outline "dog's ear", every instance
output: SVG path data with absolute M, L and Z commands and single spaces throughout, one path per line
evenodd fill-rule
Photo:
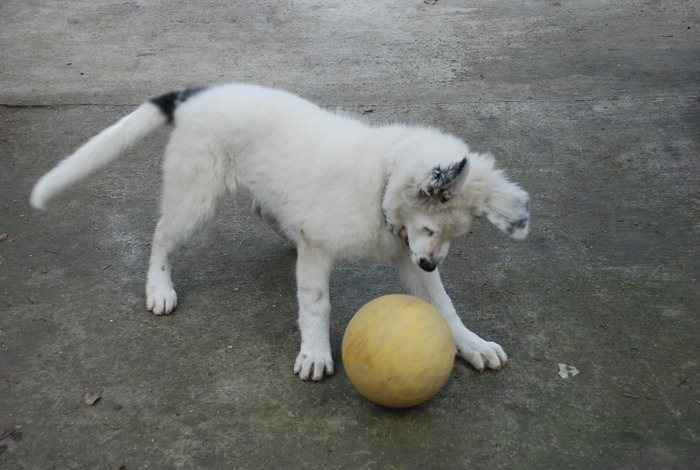
M 524 239 L 527 235 L 529 230 L 530 212 L 530 199 L 528 193 L 504 178 L 499 183 L 492 187 L 490 192 L 481 208 L 481 213 L 486 216 L 488 220 L 498 228 L 516 240 Z
M 460 161 L 449 165 L 445 167 L 437 166 L 432 170 L 430 176 L 426 181 L 421 189 L 424 196 L 441 202 L 445 202 L 463 191 L 469 170 L 468 159 L 465 157 Z

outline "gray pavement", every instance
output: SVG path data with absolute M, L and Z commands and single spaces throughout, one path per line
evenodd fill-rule
M 0 469 L 174 468 L 529 469 L 535 468 L 688 469 L 700 467 L 700 229 L 698 211 L 700 204 L 700 6 L 695 1 L 460 1 L 250 2 L 228 1 L 2 1 L 0 8 L 0 328 Z M 459 360 L 445 388 L 427 404 L 406 411 L 388 410 L 368 403 L 352 388 L 340 365 L 340 341 L 349 318 L 366 301 L 401 289 L 389 267 L 343 263 L 334 271 L 332 341 L 338 373 L 322 383 L 303 383 L 290 371 L 298 349 L 293 249 L 254 220 L 245 197 L 227 201 L 211 234 L 180 251 L 174 276 L 181 302 L 173 316 L 156 317 L 145 311 L 144 285 L 150 238 L 157 216 L 160 158 L 168 132 L 157 133 L 115 164 L 57 198 L 47 213 L 30 210 L 27 200 L 34 181 L 64 156 L 147 98 L 185 86 L 242 81 L 286 88 L 330 108 L 355 114 L 375 123 L 398 121 L 436 125 L 465 138 L 476 151 L 490 152 L 533 197 L 532 232 L 526 242 L 511 242 L 485 222 L 476 223 L 471 234 L 455 242 L 442 271 L 446 286 L 468 327 L 503 345 L 512 360 L 503 371 L 478 373 Z M 92 406 L 82 396 L 100 388 L 104 395 Z M 560 368 L 579 373 L 562 378 Z

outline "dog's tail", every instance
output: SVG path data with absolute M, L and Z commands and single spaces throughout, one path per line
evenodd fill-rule
M 39 209 L 45 209 L 46 202 L 68 187 L 111 162 L 124 153 L 136 143 L 160 127 L 173 121 L 173 117 L 176 107 L 199 89 L 194 89 L 166 94 L 142 104 L 133 112 L 91 139 L 74 153 L 66 158 L 39 180 L 32 191 L 30 202 L 33 207 Z

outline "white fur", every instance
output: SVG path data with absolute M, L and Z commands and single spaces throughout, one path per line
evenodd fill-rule
M 249 85 L 235 84 L 206 89 L 178 104 L 174 116 L 175 126 L 165 153 L 162 215 L 154 235 L 146 290 L 148 309 L 159 315 L 171 313 L 178 301 L 171 280 L 171 257 L 178 246 L 207 228 L 222 197 L 241 188 L 250 191 L 254 198 L 254 209 L 262 219 L 297 245 L 297 274 L 301 349 L 293 369 L 303 380 L 318 380 L 334 371 L 329 338 L 329 276 L 336 260 L 344 258 L 385 261 L 395 266 L 408 292 L 430 301 L 443 313 L 453 332 L 458 354 L 478 369 L 500 369 L 508 360 L 500 345 L 482 340 L 463 325 L 441 283 L 437 267 L 447 254 L 450 238 L 466 233 L 474 217 L 485 215 L 498 227 L 518 240 L 526 236 L 529 222 L 529 195 L 495 169 L 492 157 L 471 152 L 463 141 L 433 129 L 402 126 L 373 127 L 326 111 L 290 93 Z M 49 198 L 113 159 L 157 127 L 166 124 L 166 117 L 149 101 L 84 145 L 41 179 L 30 197 L 33 206 L 42 209 Z

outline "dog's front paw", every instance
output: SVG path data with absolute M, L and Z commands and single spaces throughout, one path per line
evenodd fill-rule
M 457 352 L 459 356 L 463 358 L 468 362 L 476 369 L 483 372 L 486 367 L 495 370 L 499 370 L 508 363 L 508 358 L 502 347 L 497 343 L 484 340 L 475 335 L 475 338 L 471 338 L 461 344 L 457 344 Z
M 296 360 L 294 368 L 294 373 L 298 375 L 302 380 L 306 381 L 310 380 L 319 381 L 326 375 L 332 375 L 334 372 L 334 364 L 330 352 L 312 352 L 314 351 L 304 352 L 302 349 Z
M 157 315 L 164 315 L 169 314 L 173 311 L 177 304 L 177 295 L 175 291 L 171 286 L 149 285 L 147 288 L 147 309 Z

